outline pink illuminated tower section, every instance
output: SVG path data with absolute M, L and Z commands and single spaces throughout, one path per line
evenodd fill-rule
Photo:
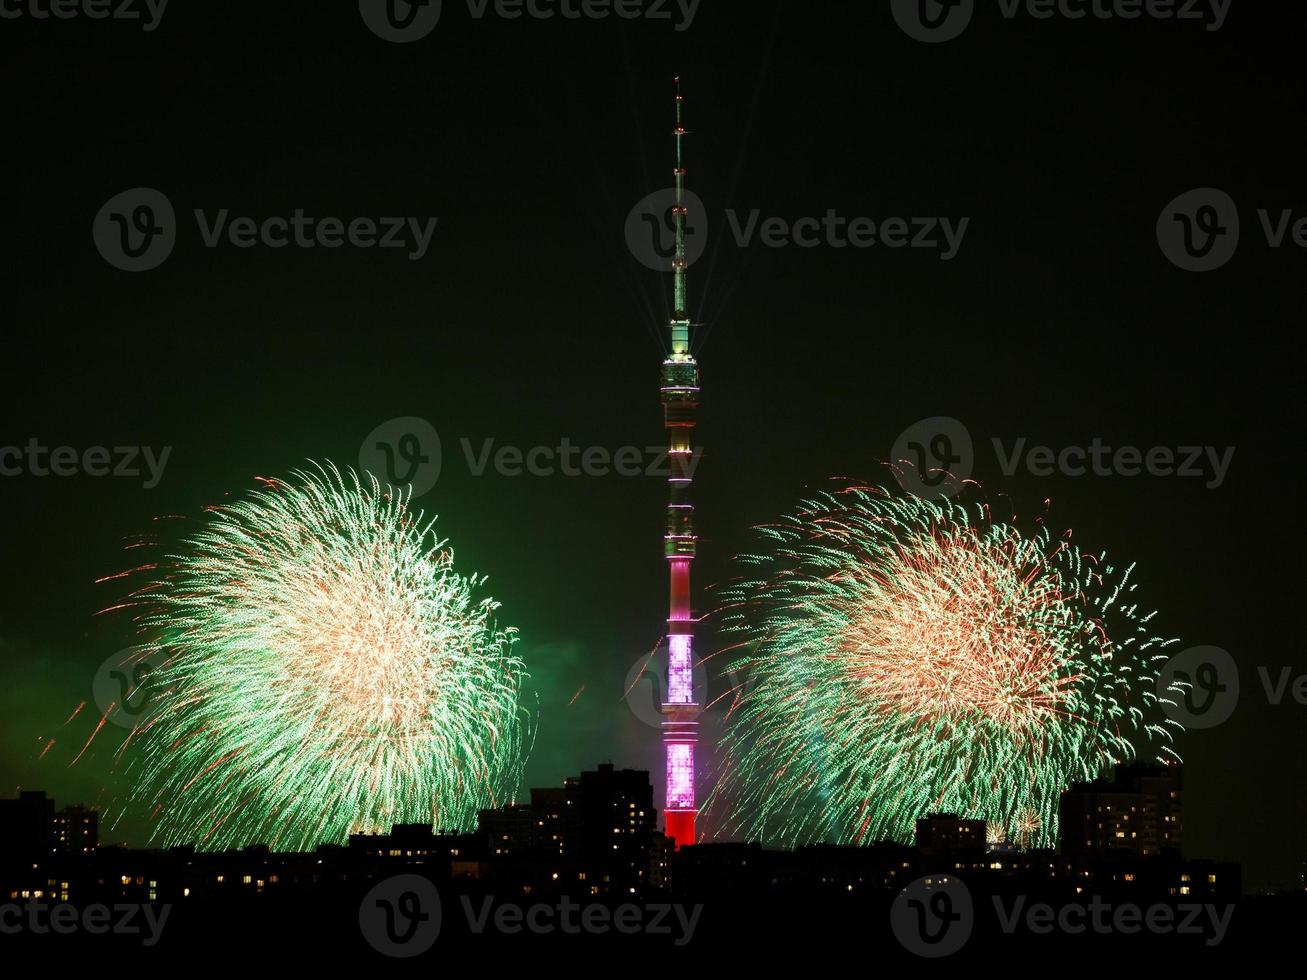
M 699 366 L 689 351 L 690 322 L 687 307 L 687 214 L 682 146 L 686 131 L 682 124 L 682 98 L 677 78 L 675 143 L 676 149 L 674 222 L 676 243 L 673 261 L 674 309 L 670 326 L 671 348 L 661 370 L 661 396 L 669 445 L 670 474 L 665 551 L 670 573 L 670 604 L 668 624 L 667 701 L 662 705 L 666 776 L 665 830 L 677 847 L 694 843 L 697 808 L 695 792 L 695 755 L 700 707 L 696 700 L 693 677 L 693 644 L 694 622 L 691 604 L 691 567 L 697 551 L 690 498 L 694 432 L 700 392 Z

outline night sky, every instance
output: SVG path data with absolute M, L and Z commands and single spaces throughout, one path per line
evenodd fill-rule
M 163 514 L 190 514 L 312 459 L 357 465 L 364 437 L 392 418 L 420 416 L 440 432 L 445 458 L 438 485 L 420 500 L 520 631 L 540 714 L 527 785 L 551 785 L 602 760 L 659 770 L 659 737 L 622 702 L 628 670 L 659 640 L 666 605 L 662 478 L 472 475 L 459 444 L 653 446 L 663 440 L 657 376 L 671 285 L 631 257 L 622 232 L 630 208 L 671 181 L 671 76 L 683 76 L 691 185 L 708 206 L 707 253 L 690 274 L 705 392 L 699 427 L 697 605 L 705 612 L 758 525 L 837 476 L 884 482 L 895 439 L 918 419 L 954 416 L 975 441 L 974 476 L 1024 522 L 1043 514 L 1084 548 L 1139 562 L 1135 577 L 1162 633 L 1231 651 L 1244 689 L 1228 723 L 1184 736 L 1186 851 L 1244 862 L 1247 886 L 1289 884 L 1303 865 L 1305 706 L 1269 704 L 1256 671 L 1303 670 L 1298 519 L 1303 248 L 1267 246 L 1256 209 L 1307 215 L 1300 140 L 1307 90 L 1299 65 L 1305 17 L 1297 5 L 1234 2 L 1220 31 L 1187 21 L 1005 18 L 985 1 L 961 38 L 929 45 L 906 36 L 885 4 L 704 0 L 686 31 L 667 21 L 472 18 L 462 0 L 447 0 L 437 29 L 415 44 L 386 43 L 367 29 L 354 3 L 174 3 L 151 32 L 132 21 L 5 19 L 0 25 L 6 108 L 2 445 L 173 447 L 162 478 L 0 476 L 0 789 L 46 788 L 61 801 L 107 802 L 115 788 L 109 739 L 69 767 L 89 733 L 89 713 L 65 726 L 105 658 L 131 641 L 127 619 L 94 614 L 122 597 L 122 584 L 93 582 L 129 566 L 122 544 Z M 237 215 L 439 218 L 427 255 L 411 262 L 403 249 L 206 248 L 191 211 Z M 970 218 L 958 255 L 944 262 L 936 249 L 737 246 L 724 211 L 772 217 Z M 1047 446 L 1237 447 L 1227 479 L 1004 474 L 993 439 Z M 1224 189 L 1239 205 L 1243 241 L 1228 266 L 1206 274 L 1181 271 L 1159 249 L 1155 226 L 1166 202 L 1203 186 Z M 91 224 L 107 200 L 137 186 L 162 190 L 180 215 L 177 249 L 158 269 L 133 275 L 114 268 L 96 251 Z M 142 845 L 144 825 L 131 817 L 102 835 Z

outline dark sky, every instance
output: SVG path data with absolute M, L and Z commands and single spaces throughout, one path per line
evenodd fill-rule
M 1027 520 L 1045 509 L 1085 548 L 1139 561 L 1139 588 L 1165 634 L 1231 651 L 1243 675 L 1242 701 L 1228 723 L 1184 738 L 1188 851 L 1244 861 L 1251 886 L 1291 881 L 1304 859 L 1304 706 L 1267 704 L 1256 669 L 1301 671 L 1298 522 L 1303 249 L 1267 246 L 1256 209 L 1304 213 L 1302 10 L 1235 0 L 1220 31 L 1179 21 L 1005 18 L 985 1 L 962 37 L 932 46 L 906 36 L 885 4 L 704 0 L 687 31 L 665 21 L 477 19 L 454 0 L 429 38 L 403 46 L 378 39 L 352 4 L 209 2 L 171 4 L 153 32 L 123 21 L 13 19 L 0 22 L 0 67 L 6 86 L 3 445 L 173 447 L 162 479 L 0 476 L 5 583 L 0 602 L 0 787 L 46 787 L 62 799 L 106 799 L 109 745 L 68 766 L 88 731 L 63 720 L 89 695 L 96 666 L 128 641 L 127 622 L 93 615 L 121 594 L 93 580 L 127 567 L 121 544 L 161 514 L 186 514 L 314 458 L 355 466 L 364 437 L 390 418 L 421 416 L 442 434 L 445 468 L 423 505 L 438 513 L 463 567 L 484 572 L 522 642 L 542 703 L 529 783 L 544 786 L 603 759 L 656 769 L 657 735 L 621 702 L 627 670 L 658 640 L 666 602 L 661 479 L 472 476 L 458 440 L 522 446 L 652 446 L 662 439 L 656 383 L 668 283 L 633 260 L 622 234 L 628 210 L 670 179 L 670 77 L 684 76 L 691 185 L 709 207 L 708 254 L 691 272 L 705 393 L 698 440 L 708 451 L 696 478 L 702 585 L 726 580 L 751 531 L 836 475 L 880 480 L 897 436 L 918 419 L 955 416 L 975 440 L 975 476 Z M 398 250 L 205 247 L 191 210 L 237 216 L 438 217 L 429 252 L 418 262 Z M 956 258 L 923 249 L 737 246 L 724 214 L 971 219 Z M 1004 474 L 990 442 L 1053 446 L 1237 447 L 1227 479 L 1213 490 L 1202 478 Z M 1223 189 L 1238 203 L 1244 237 L 1228 266 L 1202 275 L 1176 269 L 1160 251 L 1154 228 L 1166 202 L 1202 186 Z M 162 190 L 181 216 L 176 250 L 160 268 L 132 275 L 111 267 L 95 249 L 91 223 L 110 197 L 137 186 Z M 106 836 L 143 840 L 131 819 Z

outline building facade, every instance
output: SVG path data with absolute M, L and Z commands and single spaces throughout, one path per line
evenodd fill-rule
M 1149 856 L 1182 852 L 1183 830 L 1181 798 L 1182 771 L 1179 765 L 1164 766 L 1136 763 L 1116 767 L 1112 777 L 1074 785 L 1062 795 L 1059 806 L 1060 835 L 1062 854 L 1073 857 L 1121 852 Z

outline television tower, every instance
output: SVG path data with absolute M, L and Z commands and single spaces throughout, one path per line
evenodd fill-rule
M 700 707 L 696 700 L 693 676 L 693 647 L 694 621 L 691 606 L 691 567 L 696 554 L 697 539 L 693 528 L 693 507 L 690 501 L 694 453 L 693 438 L 700 393 L 699 367 L 689 349 L 690 321 L 687 306 L 687 213 L 682 145 L 686 132 L 682 120 L 683 98 L 676 78 L 675 177 L 676 196 L 673 211 L 675 238 L 673 265 L 674 309 L 670 325 L 671 349 L 661 369 L 661 398 L 668 437 L 670 469 L 668 510 L 664 549 L 670 572 L 670 608 L 668 622 L 667 698 L 662 707 L 666 778 L 665 831 L 676 847 L 695 843 L 696 800 L 695 791 L 695 755 Z

